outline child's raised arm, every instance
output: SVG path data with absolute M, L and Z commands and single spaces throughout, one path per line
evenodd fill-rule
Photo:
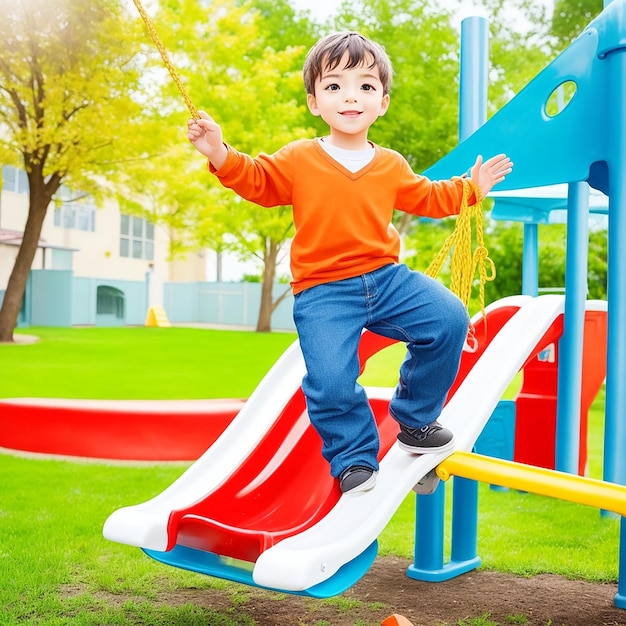
M 216 170 L 220 168 L 225 162 L 227 155 L 227 149 L 223 142 L 221 127 L 205 111 L 199 111 L 200 118 L 196 120 L 189 119 L 187 125 L 187 136 L 190 141 L 199 152 L 208 158 L 211 163 Z

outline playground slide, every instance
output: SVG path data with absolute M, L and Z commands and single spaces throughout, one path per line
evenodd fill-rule
M 381 468 L 375 489 L 366 493 L 342 496 L 321 457 L 319 440 L 309 424 L 300 387 L 304 366 L 297 342 L 281 357 L 215 444 L 169 488 L 148 502 L 115 511 L 105 523 L 104 534 L 108 539 L 144 548 L 153 557 L 178 566 L 213 574 L 212 561 L 225 557 L 235 562 L 238 575 L 222 576 L 265 587 L 323 597 L 342 592 L 362 576 L 376 556 L 376 539 L 399 505 L 421 478 L 443 460 L 446 454 L 411 455 L 400 450 L 395 442 L 396 426 L 386 412 L 390 390 L 368 389 L 381 435 Z M 512 307 L 510 319 L 491 340 L 446 405 L 440 420 L 455 431 L 458 450 L 470 450 L 509 382 L 533 352 L 563 310 L 562 296 L 543 296 Z M 362 363 L 386 341 L 367 332 L 362 343 Z

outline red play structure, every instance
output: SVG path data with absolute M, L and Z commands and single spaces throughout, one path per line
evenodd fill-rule
M 526 363 L 523 372 L 523 384 L 516 397 L 515 444 L 514 461 L 555 470 L 556 425 L 557 407 L 557 382 L 559 358 L 559 342 L 563 329 L 563 317 L 559 317 L 544 338 L 548 343 L 546 347 Z M 580 440 L 578 473 L 584 476 L 587 462 L 588 411 L 602 385 L 606 375 L 607 339 L 607 310 L 589 310 L 585 312 L 583 347 L 582 381 L 580 407 Z

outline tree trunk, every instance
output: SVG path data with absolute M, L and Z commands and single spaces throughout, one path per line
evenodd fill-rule
M 402 237 L 406 235 L 412 223 L 415 216 L 407 213 L 402 213 L 398 229 L 400 236 Z
M 277 260 L 279 251 L 279 246 L 267 236 L 265 243 L 264 258 L 264 269 L 262 283 L 261 300 L 256 330 L 258 332 L 271 332 L 271 317 L 273 310 L 272 295 L 273 287 L 276 271 Z
M 0 311 L 0 342 L 13 342 L 13 333 L 16 326 L 24 294 L 29 273 L 37 250 L 43 224 L 50 198 L 49 193 L 38 193 L 31 190 L 29 211 L 22 241 L 8 283 Z

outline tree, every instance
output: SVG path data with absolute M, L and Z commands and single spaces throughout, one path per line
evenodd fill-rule
M 588 299 L 607 299 L 608 261 L 608 233 L 606 229 L 592 229 L 589 234 L 588 265 Z
M 535 0 L 485 0 L 474 5 L 480 4 L 480 14 L 485 16 L 489 25 L 489 78 L 488 117 L 501 108 L 535 76 L 543 69 L 552 56 L 549 29 L 550 24 L 544 4 Z
M 161 5 L 153 21 L 196 106 L 209 112 L 222 126 L 225 140 L 240 150 L 253 154 L 274 151 L 291 140 L 311 135 L 302 85 L 301 70 L 305 53 L 314 39 L 314 27 L 305 16 L 300 17 L 287 2 L 217 0 L 208 7 L 195 0 L 186 0 L 180 3 Z M 149 124 L 160 124 L 163 130 L 155 135 L 150 172 L 140 163 L 126 168 L 125 176 L 129 186 L 141 181 L 145 191 L 141 195 L 128 193 L 120 200 L 127 210 L 147 214 L 152 221 L 167 225 L 176 242 L 176 252 L 209 247 L 218 251 L 228 250 L 244 258 L 258 258 L 262 270 L 262 290 L 257 332 L 271 331 L 271 314 L 288 292 L 273 298 L 277 264 L 293 233 L 291 207 L 264 209 L 242 200 L 207 174 L 206 164 L 181 135 L 188 115 L 182 112 L 182 100 L 170 80 L 164 79 L 149 105 Z M 156 69 L 162 61 L 150 50 Z M 146 195 L 151 199 L 146 207 Z
M 582 31 L 589 23 L 594 18 L 603 10 L 603 0 L 556 0 L 552 16 L 551 32 L 557 41 L 556 45 L 558 49 L 563 49 L 569 45 Z
M 506 296 L 520 294 L 522 286 L 523 224 L 516 222 L 496 222 L 489 235 L 489 254 L 496 266 L 497 280 L 486 284 L 486 301 L 489 303 Z M 539 225 L 538 274 L 538 286 L 542 289 L 560 290 L 565 288 L 566 255 L 566 226 L 562 224 Z M 591 229 L 589 235 L 589 253 L 587 274 L 588 288 L 588 297 L 594 299 L 607 299 L 607 245 L 608 239 L 606 229 Z
M 194 1 L 189 0 L 173 7 L 164 5 L 155 20 L 179 66 L 196 70 L 183 72 L 195 101 L 206 107 L 222 126 L 226 140 L 237 148 L 253 154 L 273 151 L 289 140 L 327 131 L 306 109 L 301 73 L 305 53 L 318 37 L 319 28 L 304 15 L 297 14 L 286 1 L 255 0 L 234 5 L 227 0 L 221 0 L 215 19 L 196 24 Z M 396 68 L 392 115 L 380 119 L 372 130 L 372 139 L 403 152 L 417 171 L 424 169 L 452 148 L 457 141 L 458 71 L 458 37 L 450 26 L 448 13 L 430 12 L 427 3 L 411 0 L 388 0 L 381 2 L 366 1 L 357 5 L 344 7 L 334 27 L 359 29 L 379 41 L 388 49 Z M 285 208 L 264 210 L 218 190 L 202 170 L 206 165 L 196 159 L 165 192 L 180 210 L 163 217 L 188 228 L 194 234 L 191 240 L 218 249 L 228 249 L 245 258 L 257 257 L 263 269 L 263 297 L 256 330 L 269 330 L 272 311 L 279 301 L 271 298 L 276 262 L 292 235 L 291 209 Z M 195 203 L 189 196 L 194 187 L 198 192 Z M 185 24 L 185 37 L 181 37 L 181 27 L 171 24 Z M 177 202 L 179 191 L 185 198 L 185 202 Z M 209 195 L 201 186 L 210 187 Z
M 0 60 L 0 159 L 5 163 L 22 166 L 27 174 L 29 185 L 29 211 L 21 245 L 9 279 L 0 314 L 0 341 L 12 341 L 28 275 L 37 249 L 43 221 L 51 201 L 62 185 L 99 196 L 101 175 L 112 175 L 118 161 L 129 151 L 132 135 L 128 127 L 139 113 L 139 106 L 129 95 L 137 92 L 137 67 L 133 61 L 134 27 L 116 0 L 104 0 L 95 3 L 87 0 L 50 0 L 46 2 L 0 0 L 1 13 L 0 32 L 3 48 Z

